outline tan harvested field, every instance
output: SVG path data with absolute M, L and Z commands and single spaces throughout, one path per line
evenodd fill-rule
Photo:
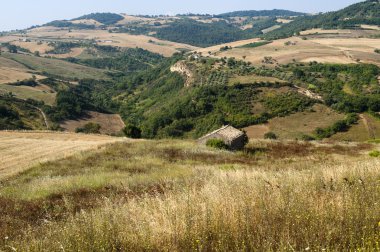
M 207 48 L 199 50 L 206 55 L 210 51 L 215 54 L 217 58 L 226 57 L 234 57 L 241 60 L 245 60 L 251 62 L 256 65 L 262 65 L 264 57 L 273 57 L 273 64 L 268 66 L 273 66 L 276 64 L 286 64 L 295 60 L 301 62 L 307 62 L 316 61 L 322 63 L 340 63 L 342 64 L 357 63 L 359 59 L 361 63 L 371 63 L 380 65 L 380 54 L 376 54 L 374 51 L 375 48 L 379 47 L 380 39 L 360 38 L 311 38 L 304 40 L 298 37 L 276 40 L 269 44 L 254 48 L 234 48 L 230 50 L 222 52 L 219 51 L 221 45 Z M 225 45 L 235 47 L 241 45 L 248 44 L 249 41 L 240 41 Z M 288 41 L 291 45 L 285 45 Z
M 79 20 L 75 20 L 71 21 L 71 23 L 76 24 L 94 25 L 97 27 L 102 25 L 103 24 L 95 20 L 91 19 L 81 19 Z
M 29 69 L 27 67 L 11 59 L 5 58 L 0 56 L 0 68 L 7 68 L 18 69 L 26 71 Z
M 7 36 L 0 36 L 0 43 L 6 43 L 18 40 L 22 37 L 21 36 L 9 35 Z M 0 48 L 1 50 L 1 46 Z
M 380 26 L 374 25 L 361 25 L 361 28 L 365 29 L 374 30 L 380 31 Z
M 11 83 L 15 82 L 19 80 L 23 80 L 31 78 L 33 74 L 25 72 L 26 71 L 21 71 L 17 69 L 9 68 L 2 67 L 1 69 L 0 67 L 0 84 Z
M 301 31 L 300 34 L 302 35 L 319 34 L 349 34 L 352 32 L 349 30 L 345 30 L 337 29 L 327 30 L 319 28 L 314 28 L 316 29 L 305 30 L 307 31 Z
M 269 123 L 264 125 L 255 125 L 245 128 L 250 138 L 263 138 L 265 133 L 270 132 L 268 131 L 275 133 L 279 139 L 294 139 L 302 137 L 302 135 L 307 134 L 312 134 L 316 128 L 320 127 L 323 128 L 333 125 L 336 121 L 344 119 L 346 115 L 339 114 L 326 106 L 321 104 L 317 104 L 313 106 L 312 111 L 308 111 L 300 112 L 284 117 L 280 117 L 269 120 Z
M 249 139 L 264 139 L 265 134 L 269 132 L 270 132 L 270 130 L 267 124 L 262 124 L 264 125 L 253 125 L 245 128 L 242 130 L 246 131 L 247 135 L 248 135 Z
M 145 22 L 149 22 L 154 20 L 156 19 L 150 18 L 140 17 L 127 15 L 123 14 L 122 16 L 124 16 L 124 19 L 118 22 L 117 24 L 121 25 L 132 24 L 130 23 Z
M 120 116 L 121 115 L 113 114 L 107 114 L 91 111 L 89 113 L 88 111 L 87 116 L 86 116 L 80 119 L 74 120 L 68 120 L 64 122 L 59 125 L 67 131 L 74 132 L 77 128 L 82 127 L 86 124 L 91 122 L 96 123 L 98 123 L 101 127 L 100 132 L 103 134 L 108 134 L 117 133 L 121 131 L 125 126 L 124 122 L 123 121 Z
M 70 40 L 96 40 L 98 44 L 131 48 L 139 47 L 166 56 L 170 56 L 181 49 L 196 50 L 197 47 L 185 44 L 161 40 L 149 36 L 141 35 L 132 35 L 124 33 L 110 33 L 106 30 L 72 30 L 70 33 L 68 29 L 62 29 L 51 27 L 42 27 L 29 30 L 27 34 L 28 38 L 37 39 L 41 38 L 45 39 Z M 155 43 L 149 43 L 149 40 L 153 41 Z
M 265 34 L 274 30 L 281 28 L 281 25 L 275 25 L 266 29 L 265 29 L 261 31 Z
M 95 135 L 90 135 L 67 133 L 45 132 L 32 132 L 0 131 L 0 150 L 1 154 L 0 165 L 0 179 L 12 176 L 26 170 L 30 167 L 39 163 L 63 158 L 85 150 L 95 149 L 106 144 L 126 140 L 123 138 L 116 138 L 107 136 Z
M 200 48 L 196 51 L 202 53 L 205 55 L 209 54 L 207 53 L 209 52 L 216 53 L 214 52 L 219 52 L 221 47 L 229 46 L 230 47 L 235 47 L 242 46 L 247 44 L 257 42 L 261 40 L 257 38 L 253 38 L 253 39 L 242 40 L 228 43 L 218 45 L 205 48 Z
M 45 78 L 44 76 L 32 74 L 34 73 L 29 71 L 31 70 L 24 69 L 20 69 L 4 67 L 0 67 L 0 84 L 12 83 L 23 80 L 32 78 L 33 75 L 35 75 L 37 79 L 41 79 Z
M 281 18 L 278 18 L 277 21 L 278 22 L 285 24 L 292 22 L 293 20 Z
M 20 47 L 21 47 L 30 51 L 33 53 L 37 51 L 41 53 L 39 54 L 44 54 L 48 51 L 52 50 L 54 48 L 50 46 L 49 47 L 48 43 L 44 42 L 39 43 L 34 41 L 32 42 L 14 41 L 14 42 L 10 43 Z

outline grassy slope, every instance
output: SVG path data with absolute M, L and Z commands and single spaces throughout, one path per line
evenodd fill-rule
M 9 108 L 10 108 L 17 113 L 20 121 L 22 122 L 21 129 L 22 129 L 45 130 L 46 128 L 43 118 L 41 114 L 35 107 L 24 101 L 16 99 L 11 98 L 7 98 L 0 96 L 0 105 L 5 105 Z M 8 128 L 10 129 L 14 129 L 13 127 Z
M 3 53 L 2 56 L 16 61 L 21 63 L 29 68 L 40 72 L 44 72 L 50 75 L 59 77 L 71 80 L 74 79 L 107 79 L 107 77 L 104 70 L 101 70 L 89 67 L 71 63 L 65 61 L 54 59 L 45 58 L 26 55 L 18 54 Z
M 308 247 L 313 250 L 342 250 L 346 248 L 376 250 L 380 232 L 378 225 L 380 208 L 376 201 L 380 196 L 380 191 L 378 187 L 380 160 L 359 154 L 376 147 L 367 145 L 319 145 L 291 142 L 253 142 L 245 153 L 230 153 L 212 150 L 184 141 L 143 141 L 135 143 L 119 143 L 98 151 L 40 165 L 2 183 L 0 187 L 1 214 L 0 221 L 0 236 L 9 238 L 0 240 L 0 248 L 14 247 L 18 250 L 38 251 L 43 250 L 55 251 L 64 250 L 100 251 L 131 250 L 137 251 L 156 250 L 186 251 L 191 250 L 218 250 L 225 251 L 248 250 L 303 250 Z
M 0 92 L 11 92 L 17 97 L 21 99 L 29 99 L 27 98 L 33 99 L 38 101 L 42 101 L 46 104 L 50 105 L 54 105 L 56 96 L 56 92 L 45 86 L 42 86 L 42 88 L 36 88 L 24 86 L 5 85 L 1 85 L 0 88 Z

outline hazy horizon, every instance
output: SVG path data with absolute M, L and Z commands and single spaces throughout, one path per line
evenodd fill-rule
M 24 29 L 34 25 L 41 25 L 50 21 L 75 18 L 89 13 L 100 12 L 126 13 L 132 15 L 170 15 L 190 13 L 209 14 L 218 14 L 226 12 L 242 10 L 260 10 L 283 9 L 308 13 L 313 13 L 333 11 L 343 8 L 354 3 L 363 2 L 359 0 L 344 0 L 336 1 L 324 0 L 309 2 L 298 0 L 289 0 L 285 2 L 278 0 L 268 0 L 264 2 L 260 1 L 244 0 L 226 1 L 228 0 L 211 0 L 207 2 L 199 0 L 185 3 L 172 0 L 166 0 L 156 1 L 152 3 L 151 0 L 140 0 L 139 2 L 127 0 L 115 0 L 112 2 L 101 0 L 67 0 L 64 2 L 53 2 L 49 0 L 37 0 L 25 2 L 22 0 L 13 0 L 2 4 L 2 8 L 6 11 L 0 15 L 0 31 L 8 31 L 18 29 Z

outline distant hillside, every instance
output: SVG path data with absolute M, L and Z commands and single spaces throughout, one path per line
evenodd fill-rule
M 367 1 L 355 4 L 352 5 L 339 11 L 326 13 L 313 16 L 309 16 L 299 17 L 294 21 L 285 25 L 281 28 L 266 34 L 266 38 L 274 39 L 278 38 L 289 37 L 301 31 L 316 28 L 332 29 L 337 28 L 351 28 L 361 24 L 376 25 L 380 25 L 380 4 L 379 0 L 367 0 Z
M 92 19 L 101 23 L 105 25 L 111 25 L 116 23 L 124 19 L 124 17 L 118 14 L 110 13 L 94 13 L 86 15 L 85 15 L 72 20 Z
M 276 9 L 272 9 L 274 10 L 263 10 L 255 11 L 257 10 L 238 11 L 230 12 L 222 14 L 217 15 L 217 17 L 225 18 L 232 17 L 264 17 L 262 16 L 270 17 L 289 16 L 301 16 L 305 15 L 305 13 L 297 12 L 286 10 Z

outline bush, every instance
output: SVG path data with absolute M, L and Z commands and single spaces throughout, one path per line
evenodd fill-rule
M 209 139 L 208 141 L 207 139 L 206 146 L 218 149 L 228 149 L 228 147 L 222 139 Z
M 277 135 L 276 134 L 272 132 L 269 132 L 264 135 L 264 139 L 269 139 L 273 140 L 277 139 Z
M 372 157 L 380 157 L 380 151 L 376 150 L 373 151 L 368 154 Z
M 99 134 L 100 132 L 101 127 L 100 125 L 96 123 L 91 122 L 89 123 L 88 123 L 82 127 L 80 127 L 76 129 L 76 133 L 94 134 Z
M 129 124 L 123 129 L 123 131 L 126 136 L 130 138 L 137 139 L 141 138 L 141 130 L 137 127 L 133 125 Z
M 313 141 L 316 139 L 312 136 L 308 135 L 305 134 L 301 136 L 301 140 L 304 141 Z

